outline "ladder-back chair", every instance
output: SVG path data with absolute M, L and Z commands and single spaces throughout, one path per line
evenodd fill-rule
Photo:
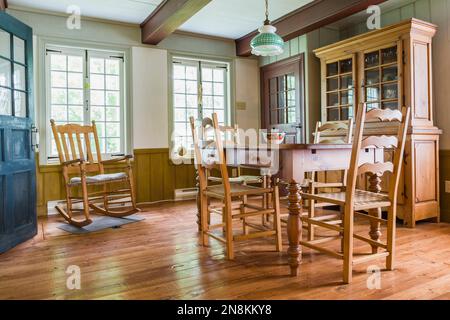
M 230 183 L 226 162 L 223 141 L 216 113 L 212 118 L 204 118 L 198 127 L 192 116 L 190 120 L 194 144 L 196 165 L 198 172 L 199 182 L 201 233 L 201 241 L 204 246 L 208 245 L 210 237 L 226 244 L 226 257 L 230 260 L 234 259 L 234 242 L 249 239 L 274 236 L 276 240 L 276 251 L 282 251 L 280 216 L 279 193 L 277 184 L 271 188 L 264 188 L 234 183 Z M 252 196 L 263 196 L 269 194 L 273 195 L 272 207 L 268 208 L 247 203 L 242 199 Z M 272 228 L 248 222 L 247 218 L 266 215 L 274 215 Z M 208 185 L 207 177 L 210 170 L 218 170 L 221 175 L 221 184 L 215 185 Z M 243 221 L 245 226 L 242 234 L 235 235 L 233 231 L 233 224 L 234 220 Z M 222 222 L 213 226 L 208 218 L 210 213 L 223 215 Z M 219 209 L 209 206 L 209 199 L 214 199 L 220 201 L 221 205 Z M 236 209 L 232 207 L 232 201 L 238 200 L 239 207 Z M 222 229 L 224 236 L 214 233 L 215 229 Z M 250 233 L 249 228 L 257 231 Z
M 57 125 L 53 119 L 50 121 L 62 169 L 66 193 L 66 207 L 58 205 L 54 208 L 71 224 L 78 227 L 89 225 L 92 221 L 90 214 L 90 208 L 100 214 L 115 217 L 124 217 L 139 212 L 136 203 L 131 162 L 132 156 L 130 155 L 109 160 L 102 160 L 96 125 L 93 120 L 92 126 L 85 126 L 74 124 Z M 119 164 L 126 163 L 125 172 L 112 173 L 108 174 L 104 171 L 104 164 Z M 112 183 L 127 185 L 124 189 L 109 190 Z M 74 217 L 75 212 L 80 212 L 84 213 L 84 220 Z M 87 187 L 98 186 L 102 191 L 91 192 Z M 81 188 L 81 196 L 75 195 L 74 188 Z M 132 204 L 127 210 L 122 207 L 127 204 Z M 73 206 L 76 204 L 82 204 L 82 209 Z
M 334 204 L 343 207 L 343 216 L 339 224 L 334 219 L 329 222 L 328 217 L 306 218 L 307 223 L 340 233 L 337 237 L 333 237 L 309 241 L 301 241 L 301 245 L 333 256 L 343 260 L 343 281 L 349 284 L 352 280 L 352 269 L 354 265 L 385 257 L 387 270 L 394 270 L 397 197 L 398 187 L 402 164 L 407 130 L 410 117 L 410 108 L 403 107 L 402 111 L 388 109 L 384 110 L 374 109 L 366 113 L 366 104 L 359 107 L 356 123 L 356 127 L 347 179 L 346 192 L 312 194 L 302 194 L 303 199 L 320 201 Z M 356 189 L 357 177 L 364 174 L 374 174 L 381 176 L 387 172 L 392 173 L 388 194 L 377 193 Z M 382 243 L 379 239 L 374 240 L 354 233 L 354 215 L 367 219 L 372 223 L 381 224 L 387 224 L 386 237 L 386 243 Z M 363 136 L 365 122 L 376 122 L 382 124 L 386 122 L 398 122 L 398 132 L 396 136 Z M 360 165 L 359 158 L 361 149 L 374 148 L 392 151 L 394 155 L 392 162 L 365 163 Z M 371 246 L 373 252 L 354 258 L 353 246 L 354 239 L 366 242 Z M 343 252 L 337 252 L 319 245 L 338 238 L 342 238 Z M 382 208 L 388 208 L 387 219 L 361 213 L 361 211 L 376 210 L 381 213 Z M 377 249 L 382 249 L 381 253 Z
M 344 122 L 340 121 L 336 122 L 330 122 L 323 124 L 320 121 L 316 123 L 316 127 L 314 135 L 314 144 L 352 144 L 353 128 L 354 121 L 352 117 L 349 120 Z M 346 184 L 347 174 L 347 170 L 343 170 L 340 173 L 339 181 L 333 182 L 320 182 L 318 176 L 319 172 L 314 172 L 308 173 L 311 179 L 307 179 L 307 184 L 306 188 L 310 194 L 316 194 L 321 191 L 332 189 L 339 189 L 343 190 Z M 331 205 L 325 202 L 317 202 L 310 198 L 308 208 L 308 218 L 312 218 L 315 217 L 315 208 L 320 208 Z M 314 225 L 306 224 L 308 231 L 308 238 L 310 241 L 315 239 L 315 229 Z M 328 177 L 327 172 L 325 172 L 325 181 Z M 336 215 L 336 219 L 340 216 Z

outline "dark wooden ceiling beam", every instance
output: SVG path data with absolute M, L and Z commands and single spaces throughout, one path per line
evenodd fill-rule
M 141 25 L 142 39 L 143 43 L 155 45 L 157 44 L 172 33 L 185 22 L 189 19 L 205 6 L 213 0 L 164 0 Z
M 366 9 L 371 5 L 376 5 L 384 2 L 388 0 L 316 0 L 274 21 L 273 24 L 277 29 L 277 33 L 287 41 L 304 34 L 337 21 Z M 256 30 L 241 38 L 236 40 L 236 50 L 238 56 L 247 56 L 251 55 L 250 41 L 259 32 Z
M 8 6 L 7 0 L 0 0 L 0 10 L 5 10 Z

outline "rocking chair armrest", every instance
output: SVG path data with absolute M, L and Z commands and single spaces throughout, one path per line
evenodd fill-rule
M 76 164 L 80 164 L 80 165 L 84 163 L 84 160 L 82 159 L 76 159 L 72 160 L 66 161 L 61 164 L 64 166 L 68 166 Z
M 127 155 L 125 156 L 112 159 L 106 160 L 101 161 L 102 164 L 109 164 L 118 162 L 122 162 L 123 161 L 132 159 L 134 157 L 131 155 Z

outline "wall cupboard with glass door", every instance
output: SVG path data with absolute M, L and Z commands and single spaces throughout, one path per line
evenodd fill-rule
M 432 39 L 438 29 L 435 25 L 416 19 L 411 19 L 397 24 L 373 31 L 315 50 L 315 54 L 321 61 L 322 113 L 322 122 L 337 121 L 344 121 L 356 114 L 356 109 L 360 103 L 367 103 L 368 109 L 399 109 L 403 106 L 411 107 L 412 116 L 405 151 L 404 168 L 399 189 L 399 208 L 397 213 L 407 226 L 414 227 L 417 221 L 431 218 L 439 220 L 440 211 L 439 206 L 439 136 L 442 132 L 434 125 L 433 112 L 432 85 Z M 391 125 L 377 126 L 367 128 L 367 134 L 392 135 L 395 131 L 395 127 Z M 381 188 L 387 188 L 388 183 L 384 183 Z M 389 181 L 388 175 L 385 181 Z

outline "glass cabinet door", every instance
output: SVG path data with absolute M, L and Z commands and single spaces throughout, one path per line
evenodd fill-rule
M 342 121 L 347 120 L 351 117 L 353 117 L 354 111 L 355 96 L 354 93 L 354 58 L 347 58 L 326 64 L 326 121 Z
M 364 79 L 363 83 L 364 93 L 364 100 L 367 104 L 368 110 L 377 108 L 388 109 L 399 109 L 400 105 L 398 61 L 398 54 L 397 46 L 393 46 L 366 53 L 364 55 Z

